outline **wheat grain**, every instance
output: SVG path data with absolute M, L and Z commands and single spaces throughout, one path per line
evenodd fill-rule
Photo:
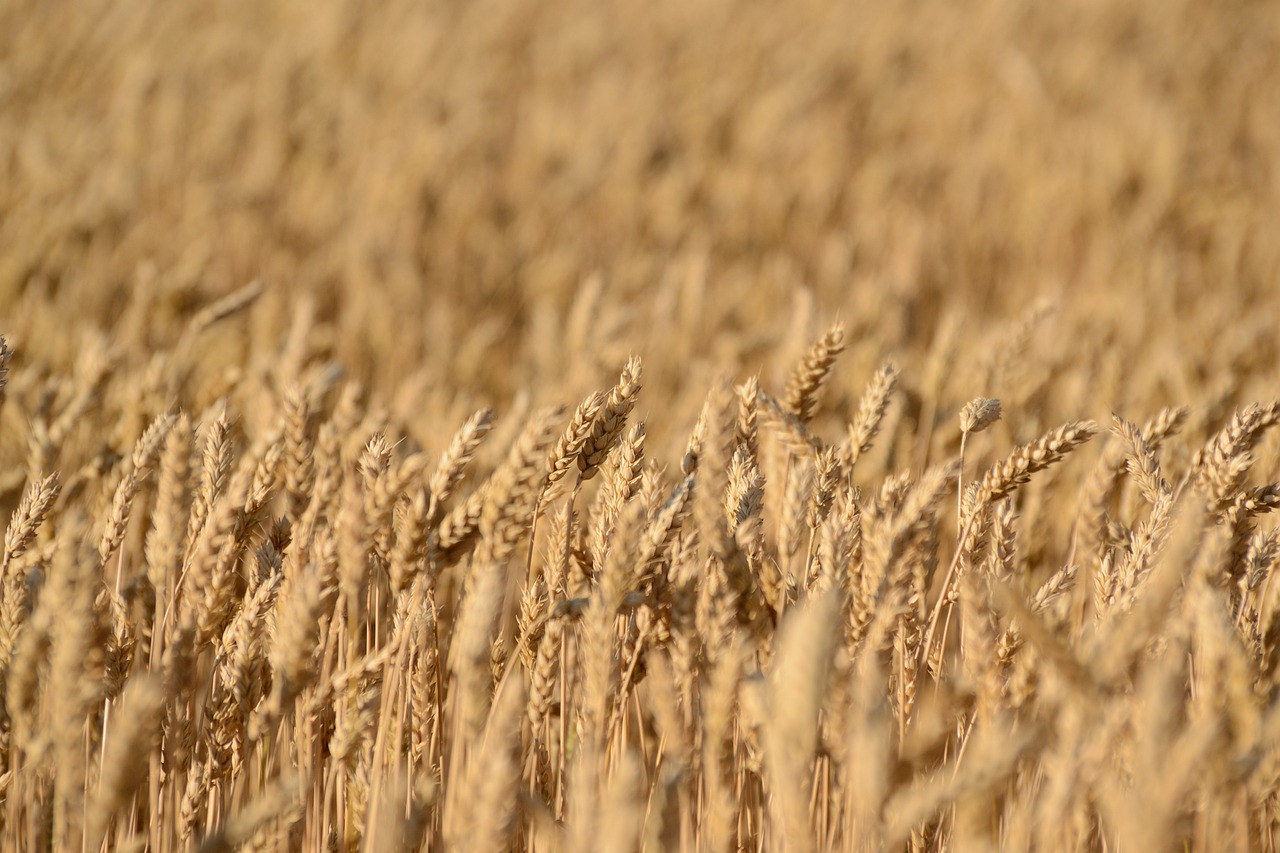
M 102 775 L 89 812 L 87 836 L 89 847 L 97 847 L 106 833 L 110 818 L 127 805 L 134 794 L 145 780 L 151 750 L 158 742 L 160 720 L 165 700 L 163 686 L 158 678 L 134 678 L 118 704 L 112 728 L 107 735 L 102 761 Z
M 46 519 L 59 490 L 58 475 L 54 473 L 42 478 L 31 482 L 25 492 L 6 529 L 3 560 L 0 566 L 0 574 L 6 572 L 12 561 L 25 553 L 35 538 L 37 530 Z
M 1261 115 L 1280 73 L 1256 48 L 1276 41 L 1274 17 L 1230 3 L 1208 17 L 1142 0 L 1117 8 L 1026 9 L 960 28 L 947 4 L 655 5 L 641 22 L 550 3 L 535 20 L 509 3 L 468 15 L 391 0 L 381 16 L 339 7 L 209 16 L 175 5 L 156 31 L 132 8 L 115 9 L 106 37 L 56 3 L 26 15 L 0 61 L 10 133 L 0 132 L 0 304 L 21 348 L 0 336 L 0 500 L 8 521 L 0 563 L 0 848 L 8 850 L 825 850 L 1271 850 L 1280 807 L 1280 615 L 1276 403 L 1248 403 L 1275 384 L 1273 214 L 1280 196 L 1265 167 L 1280 144 Z M 1115 421 L 1095 466 L 1059 465 L 1097 429 L 1083 414 L 1114 409 L 1150 417 Z M 869 379 L 863 391 L 840 381 L 838 358 Z M 289 28 L 299 50 L 257 50 Z M 1160 22 L 1130 51 L 1135 20 Z M 1063 171 L 1062 139 L 1085 143 Z M 1006 436 L 1034 439 L 1006 456 Z
M 826 382 L 836 358 L 845 349 L 843 324 L 838 323 L 814 344 L 801 363 L 793 370 L 787 383 L 784 406 L 787 411 L 805 423 L 812 420 L 817 410 L 819 393 Z
M 550 496 L 554 487 L 560 483 L 568 472 L 577 465 L 595 428 L 595 421 L 602 411 L 609 397 L 602 392 L 593 392 L 577 407 L 569 424 L 548 456 L 547 496 Z
M 642 361 L 637 357 L 632 357 L 623 369 L 618 382 L 610 392 L 604 404 L 592 420 L 590 435 L 586 438 L 577 456 L 580 480 L 589 480 L 594 477 L 604 459 L 621 436 L 628 416 L 634 407 L 641 385 Z
M 894 362 L 886 362 L 877 371 L 861 399 L 856 417 L 849 426 L 847 443 L 842 452 L 846 466 L 852 468 L 870 448 L 879 431 L 893 393 L 897 384 L 899 372 Z
M 490 481 L 478 522 L 482 551 L 481 560 L 502 563 L 513 553 L 518 539 L 533 519 L 539 496 L 543 493 L 547 476 L 543 455 L 554 437 L 553 424 L 561 417 L 562 411 L 558 406 L 536 411 L 511 449 L 506 460 Z
M 1004 460 L 991 468 L 979 483 L 977 498 L 977 506 L 987 505 L 1006 497 L 1019 486 L 1029 482 L 1032 474 L 1049 467 L 1062 459 L 1076 448 L 1089 440 L 1098 431 L 1093 421 L 1074 421 L 1063 425 L 1043 436 L 1035 442 L 1020 447 Z

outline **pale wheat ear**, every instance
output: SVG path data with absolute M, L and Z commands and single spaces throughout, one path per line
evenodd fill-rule
M 978 397 L 967 403 L 960 413 L 960 428 L 963 435 L 981 432 L 999 420 L 1002 414 L 1001 402 L 997 399 Z
M 842 458 L 846 467 L 852 470 L 862 456 L 870 450 L 874 439 L 879 433 L 899 377 L 899 370 L 891 360 L 882 364 L 873 377 L 860 401 L 856 418 L 849 424 L 847 442 L 842 448 Z
M 811 421 L 818 407 L 818 395 L 828 378 L 836 358 L 845 349 L 843 324 L 837 323 L 812 347 L 800 364 L 794 368 L 787 383 L 784 406 L 786 410 L 803 422 Z
M 977 397 L 971 401 L 962 409 L 959 417 L 961 434 L 960 453 L 959 463 L 960 467 L 957 489 L 958 498 L 957 502 L 958 526 L 963 524 L 964 509 L 963 505 L 964 499 L 963 477 L 966 442 L 969 435 L 983 431 L 999 420 L 1002 414 L 1001 404 L 999 400 L 985 397 Z
M 595 427 L 595 423 L 609 399 L 609 394 L 598 391 L 592 393 L 578 405 L 570 422 L 548 455 L 547 464 L 548 472 L 546 489 L 541 501 L 554 496 L 556 488 L 571 470 L 577 466 L 585 451 L 594 452 L 594 448 L 587 447 Z
M 166 699 L 163 682 L 155 676 L 140 676 L 132 679 L 121 700 L 111 727 L 106 734 L 102 762 L 103 773 L 90 805 L 86 836 L 89 849 L 96 848 L 106 835 L 112 817 L 126 806 L 145 780 L 152 749 L 160 742 L 161 721 Z
M 641 386 L 642 360 L 634 355 L 626 364 L 617 383 L 609 393 L 604 403 L 592 418 L 590 432 L 577 455 L 580 482 L 592 479 L 607 455 L 621 436 L 627 419 L 635 405 Z
M 197 1 L 0 0 L 0 853 L 1280 853 L 1280 0 L 800 0 Z
M 7 570 L 11 562 L 24 554 L 34 539 L 38 529 L 46 519 L 60 490 L 57 473 L 53 473 L 29 484 L 6 529 L 4 540 L 3 560 L 0 564 L 0 574 Z

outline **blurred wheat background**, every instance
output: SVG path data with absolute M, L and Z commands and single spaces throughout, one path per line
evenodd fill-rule
M 1266 0 L 727 2 L 590 2 L 0 1 L 0 517 L 7 520 L 0 585 L 0 848 L 7 850 L 1275 850 L 1280 810 L 1280 590 L 1274 582 L 1280 448 L 1268 432 L 1280 419 L 1280 5 Z

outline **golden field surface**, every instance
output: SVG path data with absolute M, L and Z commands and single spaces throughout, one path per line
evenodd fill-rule
M 1266 0 L 972 0 L 409 2 L 0 0 L 0 850 L 11 851 L 1163 851 L 1276 851 L 1280 817 L 1280 539 L 1269 512 L 1280 505 L 1280 4 Z

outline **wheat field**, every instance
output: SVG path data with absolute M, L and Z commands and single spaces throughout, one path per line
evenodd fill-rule
M 943 851 L 1275 851 L 1280 844 L 1280 534 L 1270 513 L 1280 500 L 1280 5 L 1270 1 L 930 0 L 412 2 L 0 0 L 0 850 L 9 851 Z

